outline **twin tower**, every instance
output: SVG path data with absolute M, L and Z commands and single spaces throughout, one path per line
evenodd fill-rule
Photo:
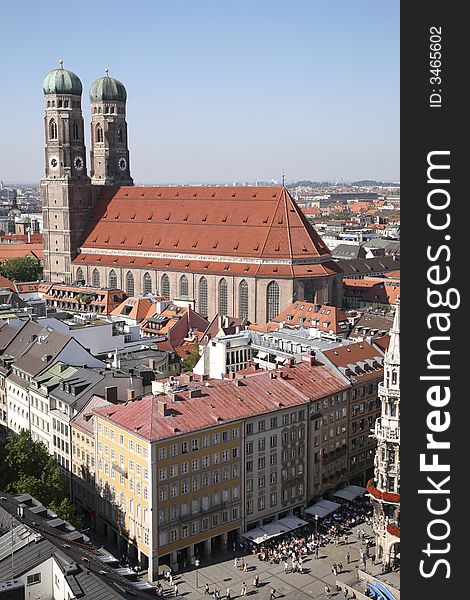
M 127 136 L 126 109 L 127 92 L 122 83 L 107 74 L 93 83 L 90 90 L 91 114 L 91 128 L 90 177 L 87 172 L 84 124 L 81 105 L 83 88 L 79 78 L 74 72 L 64 69 L 61 61 L 61 66 L 46 75 L 43 85 L 45 100 L 45 176 L 42 181 L 43 199 L 44 269 L 44 280 L 49 281 L 63 281 L 69 283 L 71 278 L 71 262 L 75 257 L 85 234 L 91 210 L 104 186 L 118 186 L 133 185 L 130 170 Z

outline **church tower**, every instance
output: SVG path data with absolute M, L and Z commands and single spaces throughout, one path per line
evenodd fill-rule
M 368 487 L 374 506 L 373 527 L 376 539 L 376 545 L 378 556 L 385 567 L 391 567 L 400 551 L 400 308 L 397 304 L 394 322 L 390 333 L 391 337 L 384 361 L 384 382 L 379 385 L 379 396 L 381 400 L 381 417 L 376 421 L 374 436 L 377 441 L 375 461 L 374 480 L 369 482 Z
M 106 76 L 95 81 L 91 86 L 90 95 L 92 120 L 91 121 L 91 182 L 95 185 L 133 185 L 133 181 L 130 175 L 129 152 L 128 147 L 126 115 L 126 107 L 127 93 L 123 84 L 110 76 L 106 70 Z
M 49 281 L 63 281 L 67 283 L 71 282 L 71 263 L 76 254 L 83 237 L 91 204 L 90 183 L 86 168 L 86 152 L 84 136 L 84 126 L 81 105 L 82 84 L 77 75 L 63 68 L 62 60 L 59 68 L 52 71 L 44 78 L 43 89 L 45 100 L 45 175 L 41 183 L 43 195 L 44 280 Z

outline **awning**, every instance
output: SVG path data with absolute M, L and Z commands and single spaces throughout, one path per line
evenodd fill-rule
M 346 500 L 351 501 L 355 500 L 359 496 L 366 494 L 366 489 L 362 487 L 353 485 L 349 485 L 342 489 L 337 491 L 333 495 L 333 497 L 337 497 L 342 498 Z
M 268 535 L 272 537 L 286 533 L 290 532 L 292 529 L 278 521 L 267 524 L 263 524 L 261 528 L 266 531 Z
M 275 362 L 281 364 L 285 364 L 287 358 L 279 356 L 276 356 L 275 358 Z
M 271 538 L 272 536 L 267 534 L 266 530 L 259 528 L 253 529 L 242 534 L 242 536 L 250 540 L 256 544 L 259 544 Z
M 278 523 L 284 525 L 288 527 L 292 530 L 297 529 L 304 526 L 308 524 L 308 522 L 300 518 L 293 516 L 288 516 L 281 519 L 279 519 Z
M 320 518 L 323 518 L 330 514 L 342 506 L 337 503 L 326 500 L 322 500 L 310 507 L 305 510 L 306 514 L 316 515 Z
M 269 353 L 263 352 L 259 352 L 257 356 L 254 358 L 258 358 L 264 360 L 267 358 L 268 354 Z

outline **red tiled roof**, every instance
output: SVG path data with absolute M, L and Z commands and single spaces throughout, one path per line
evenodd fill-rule
M 400 294 L 400 281 L 388 277 L 384 278 L 370 277 L 366 277 L 362 279 L 343 279 L 344 296 L 350 298 L 356 298 L 365 302 L 385 304 L 396 304 Z
M 146 317 L 153 306 L 152 302 L 148 298 L 129 297 L 111 311 L 111 314 L 115 316 L 122 316 L 140 322 Z
M 366 359 L 372 360 L 381 355 L 380 350 L 376 349 L 372 345 L 365 341 L 355 343 L 346 345 L 329 350 L 323 351 L 323 355 L 327 358 L 337 367 L 347 368 L 351 364 L 355 365 L 358 363 L 367 361 Z M 369 371 L 364 370 L 359 373 L 353 373 L 352 376 L 363 381 L 380 378 L 383 376 L 383 367 L 375 370 Z
M 157 259 L 159 252 L 183 253 L 199 255 L 257 258 L 314 258 L 330 256 L 330 252 L 284 187 L 142 187 L 105 187 L 96 205 L 90 221 L 91 225 L 81 248 L 90 248 L 119 250 L 152 251 Z
M 326 367 L 318 365 L 313 367 L 306 363 L 301 363 L 290 368 L 280 369 L 273 373 L 259 372 L 237 381 L 210 380 L 208 386 L 201 383 L 197 385 L 201 392 L 201 397 L 191 397 L 191 390 L 178 392 L 179 400 L 173 402 L 167 394 L 148 395 L 138 400 L 108 408 L 96 409 L 94 412 L 146 439 L 152 441 L 179 435 L 247 417 L 296 406 L 348 389 L 349 385 L 339 376 Z M 168 411 L 163 415 L 158 402 L 166 402 Z
M 14 243 L 0 243 L 0 262 L 13 258 L 31 256 L 41 261 L 43 257 L 43 247 L 42 243 L 28 244 L 22 243 L 18 244 Z
M 290 306 L 274 318 L 273 321 L 278 323 L 285 322 L 290 325 L 309 327 L 315 327 L 325 332 L 342 333 L 348 331 L 348 319 L 345 313 L 335 306 L 325 305 L 318 305 L 303 301 L 297 301 Z M 313 325 L 312 321 L 316 322 Z
M 16 292 L 15 286 L 12 281 L 1 275 L 0 276 L 0 288 L 8 288 L 11 292 Z

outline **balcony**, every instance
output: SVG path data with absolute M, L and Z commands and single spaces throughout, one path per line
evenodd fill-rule
M 400 502 L 400 494 L 391 493 L 382 491 L 376 488 L 374 485 L 373 478 L 367 482 L 367 491 L 377 500 L 382 501 L 386 503 L 399 504 Z
M 393 397 L 396 398 L 400 399 L 400 391 L 395 389 L 394 390 L 390 390 L 386 388 L 383 382 L 378 383 L 378 392 L 379 396 Z
M 381 418 L 377 418 L 375 425 L 375 436 L 383 440 L 394 443 L 400 443 L 400 429 L 398 428 L 383 427 L 381 423 Z

